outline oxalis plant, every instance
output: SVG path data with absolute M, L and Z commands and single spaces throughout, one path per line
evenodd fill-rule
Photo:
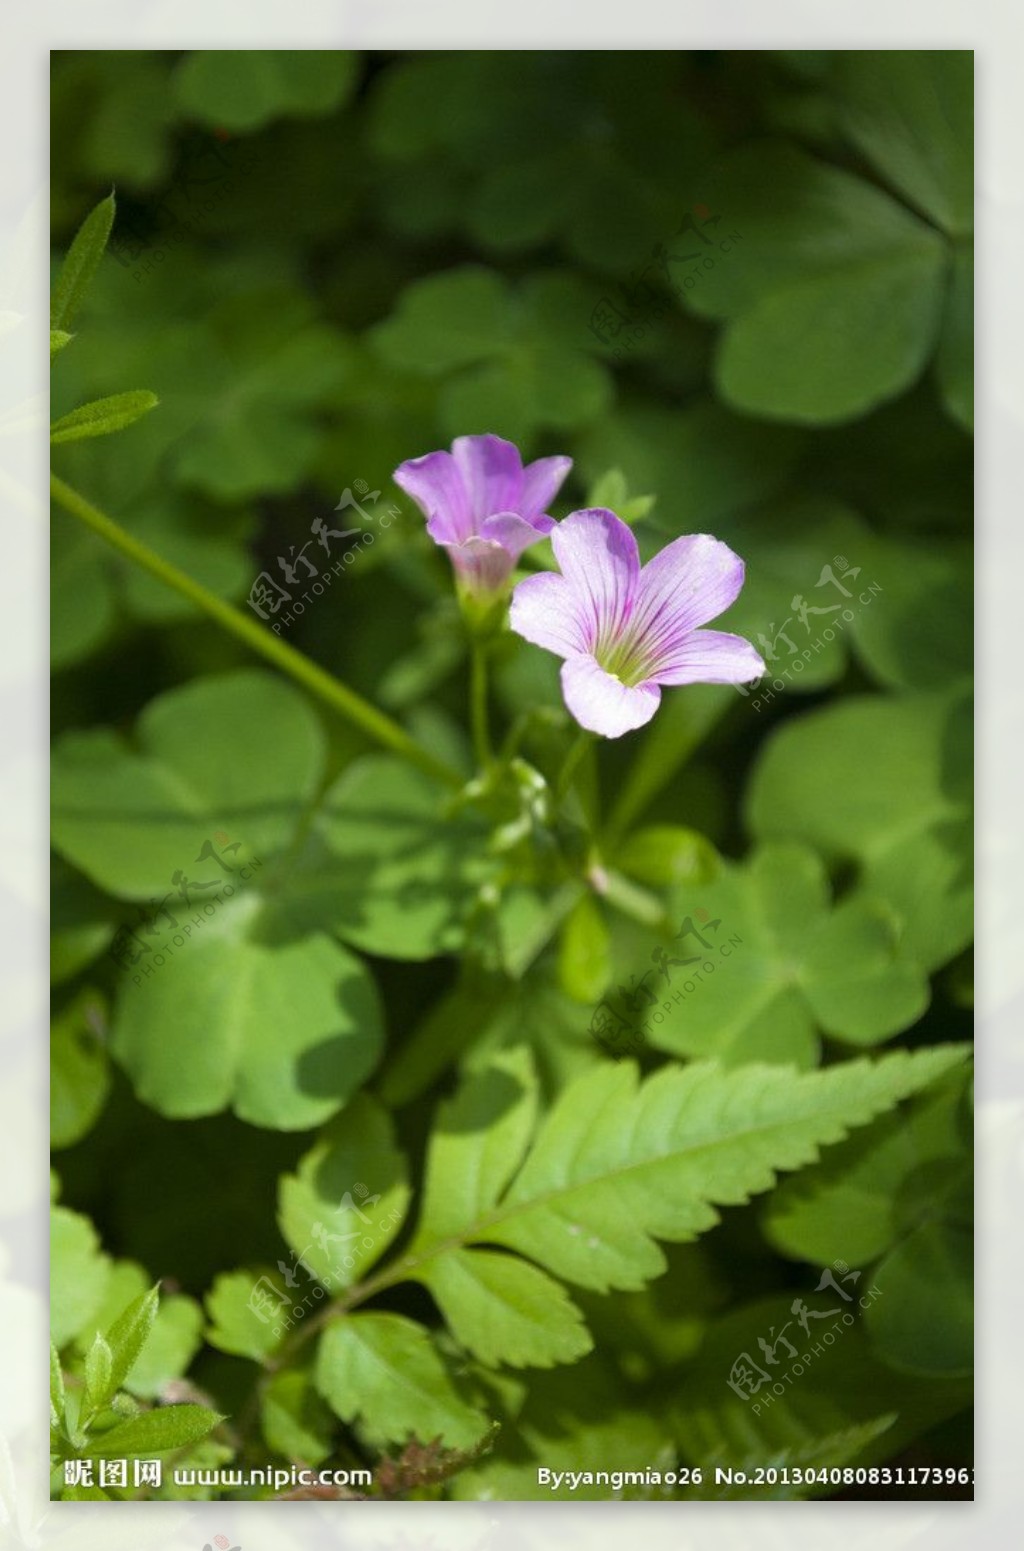
M 104 1250 L 84 1215 L 55 1203 L 51 1408 L 54 1493 L 64 1497 L 547 1496 L 576 1474 L 575 1495 L 718 1496 L 714 1467 L 795 1463 L 820 1469 L 786 1496 L 834 1489 L 835 1470 L 876 1465 L 965 1403 L 963 1369 L 898 1358 L 924 1265 L 943 1265 L 964 1199 L 966 1047 L 948 1044 L 869 1056 L 861 1052 L 916 1022 L 929 1001 L 925 969 L 901 950 L 902 925 L 861 880 L 836 896 L 818 851 L 760 825 L 763 842 L 743 863 L 725 863 L 701 834 L 674 821 L 637 828 L 669 748 L 695 747 L 714 719 L 692 686 L 746 686 L 766 670 L 747 638 L 713 626 L 743 589 L 744 561 L 712 535 L 683 535 L 642 560 L 632 526 L 650 509 L 611 473 L 586 508 L 551 516 L 571 460 L 557 455 L 526 464 L 503 438 L 476 434 L 400 464 L 393 477 L 449 557 L 469 664 L 467 716 L 472 759 L 412 731 L 147 546 L 54 472 L 53 501 L 250 650 L 265 666 L 198 680 L 157 696 L 130 731 L 69 734 L 54 757 L 54 841 L 61 858 L 123 907 L 115 1004 L 88 990 L 60 1015 L 55 1032 L 55 1142 L 76 1141 L 106 1102 L 113 1060 L 161 1124 L 232 1111 L 265 1133 L 307 1132 L 264 1210 L 279 1226 L 278 1257 L 218 1274 L 204 1304 Z M 718 1296 L 696 1241 L 758 1195 L 768 1240 L 802 1266 L 791 1288 L 769 1283 L 757 1327 L 712 1320 Z M 556 657 L 565 712 L 539 706 L 493 736 L 491 672 L 517 652 Z M 82 347 L 70 327 L 112 228 L 113 197 L 82 225 L 53 292 L 50 355 Z M 408 1033 L 392 1029 L 386 1061 L 380 962 L 454 959 L 458 973 Z M 881 1173 L 907 1184 L 901 1234 L 858 1224 L 843 1264 L 825 1264 L 823 1224 L 855 1187 L 869 1194 Z M 154 394 L 134 390 L 76 408 L 51 427 L 56 445 L 121 430 L 158 407 Z M 598 748 L 653 723 L 647 740 L 600 792 Z M 375 747 L 333 769 L 327 734 L 337 717 Z M 836 1366 L 770 1409 L 783 1355 L 798 1367 Z M 128 927 L 145 904 L 162 930 L 159 946 Z M 760 1261 L 739 1229 L 734 1255 L 755 1279 Z M 873 1380 L 843 1402 L 851 1372 Z M 825 1303 L 839 1335 L 818 1337 Z M 770 810 L 770 771 L 756 801 Z

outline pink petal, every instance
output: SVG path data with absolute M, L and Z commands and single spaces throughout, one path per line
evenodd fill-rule
M 599 638 L 614 637 L 624 628 L 632 608 L 640 571 L 639 555 L 635 538 L 629 527 L 611 511 L 597 508 L 573 512 L 554 528 L 552 535 L 553 549 L 563 576 L 579 602 L 580 616 L 588 633 L 588 644 L 592 647 Z
M 671 542 L 643 568 L 639 582 L 633 625 L 647 652 L 658 655 L 669 652 L 693 630 L 715 618 L 735 600 L 743 585 L 745 564 L 726 544 L 707 535 L 686 535 Z
M 500 543 L 513 559 L 517 559 L 525 548 L 537 542 L 548 534 L 556 524 L 550 517 L 538 515 L 532 518 L 509 512 L 501 512 L 485 518 L 479 525 L 479 537 Z
M 578 656 L 565 661 L 561 671 L 561 681 L 566 706 L 581 726 L 605 737 L 614 738 L 643 725 L 652 719 L 660 702 L 660 689 L 650 680 L 630 688 L 603 669 L 592 656 Z
M 522 494 L 520 500 L 520 509 L 525 517 L 546 512 L 572 467 L 572 459 L 566 456 L 554 456 L 537 460 L 525 467 Z
M 465 487 L 458 465 L 450 452 L 437 451 L 401 464 L 393 476 L 395 483 L 413 499 L 429 520 L 428 529 L 438 543 L 451 543 L 467 536 L 472 530 L 472 520 Z
M 472 535 L 467 539 L 447 546 L 449 556 L 457 572 L 472 580 L 477 586 L 489 590 L 500 588 L 514 569 L 514 560 L 507 550 L 495 540 Z
M 764 662 L 753 646 L 742 637 L 730 633 L 698 629 L 678 643 L 652 670 L 652 677 L 662 685 L 679 685 L 699 682 L 708 683 L 745 683 L 759 678 L 766 672 Z
M 562 657 L 569 657 L 585 654 L 587 650 L 586 632 L 581 622 L 575 596 L 562 576 L 550 572 L 531 576 L 518 583 L 512 594 L 509 619 L 512 630 L 531 642 Z
M 492 434 L 456 438 L 452 445 L 452 454 L 462 476 L 475 529 L 483 518 L 492 514 L 519 510 L 523 486 L 523 472 L 521 456 L 515 445 Z

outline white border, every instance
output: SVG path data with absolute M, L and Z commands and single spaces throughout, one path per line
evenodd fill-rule
M 650 1547 L 816 1551 L 833 1540 L 846 1551 L 1016 1541 L 1020 1535 L 1022 1328 L 1016 1309 L 1024 1283 L 1018 1206 L 1022 1188 L 1024 977 L 1019 898 L 1024 711 L 1017 628 L 1022 613 L 1024 389 L 1021 277 L 1024 273 L 1024 91 L 1021 87 L 1021 22 L 1001 0 L 864 3 L 854 12 L 816 0 L 775 4 L 769 17 L 757 0 L 675 8 L 648 0 L 588 0 L 586 7 L 561 0 L 348 0 L 307 0 L 302 7 L 203 0 L 61 2 L 7 10 L 0 64 L 0 504 L 5 572 L 0 619 L 0 1066 L 0 1435 L 0 1544 L 196 1551 L 221 1532 L 246 1551 L 308 1551 L 320 1546 L 462 1548 L 620 1546 L 624 1535 L 639 1534 Z M 977 55 L 979 207 L 979 683 L 979 868 L 983 890 L 979 918 L 979 1161 L 981 1166 L 979 1256 L 980 1451 L 976 1505 L 967 1504 L 425 1505 L 48 1505 L 42 1498 L 43 1415 L 46 1157 L 46 606 L 45 476 L 42 399 L 47 387 L 42 322 L 47 307 L 46 90 L 49 48 L 66 47 L 598 47 L 975 47 Z

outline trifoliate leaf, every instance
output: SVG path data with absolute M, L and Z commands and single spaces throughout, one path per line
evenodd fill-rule
M 972 931 L 970 793 L 970 711 L 961 698 L 937 694 L 853 698 L 786 722 L 765 741 L 747 797 L 748 822 L 759 837 L 804 839 L 830 856 L 860 862 L 859 887 L 866 897 L 889 904 L 899 921 L 901 954 L 933 971 L 969 943 Z M 834 800 L 837 788 L 846 792 L 841 808 Z M 858 770 L 855 785 L 848 781 L 852 769 Z M 872 749 L 872 759 L 864 761 L 863 750 Z

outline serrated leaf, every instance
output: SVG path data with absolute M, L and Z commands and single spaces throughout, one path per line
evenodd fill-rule
M 110 1273 L 110 1260 L 100 1249 L 98 1236 L 87 1218 L 63 1206 L 51 1206 L 50 1225 L 51 1300 L 50 1305 L 51 1334 L 58 1349 L 93 1324 L 103 1302 Z
M 288 1459 L 315 1466 L 327 1458 L 331 1451 L 336 1422 L 331 1412 L 315 1391 L 308 1371 L 291 1369 L 276 1373 L 263 1388 L 261 1403 L 261 1428 L 267 1447 Z
M 526 1047 L 519 1047 L 493 1055 L 485 1067 L 471 1075 L 460 1087 L 455 1097 L 439 1106 L 430 1141 L 422 1213 L 412 1250 L 425 1243 L 458 1236 L 492 1209 L 522 1161 L 536 1123 L 539 1094 L 533 1059 Z
M 489 1429 L 488 1418 L 461 1399 L 446 1368 L 424 1328 L 404 1315 L 371 1313 L 349 1316 L 329 1326 L 320 1339 L 315 1371 L 317 1388 L 343 1422 L 357 1422 L 369 1443 L 402 1443 L 412 1434 L 425 1441 L 440 1436 L 447 1447 L 466 1448 L 478 1441 Z
M 302 1266 L 307 1277 L 311 1269 L 325 1286 L 340 1290 L 359 1280 L 382 1255 L 399 1232 L 410 1197 L 405 1156 L 396 1149 L 390 1117 L 368 1095 L 360 1095 L 348 1106 L 342 1119 L 325 1130 L 311 1151 L 302 1156 L 295 1175 L 284 1175 L 280 1181 L 278 1221 L 283 1237 L 292 1249 L 296 1267 Z
M 542 1123 L 519 1171 L 532 1105 L 525 1051 L 507 1051 L 495 1066 L 473 1071 L 456 1099 L 443 1108 L 428 1158 L 425 1204 L 420 1226 L 400 1268 L 405 1277 L 430 1285 L 457 1335 L 488 1361 L 553 1362 L 582 1354 L 586 1337 L 572 1305 L 560 1307 L 557 1323 L 541 1338 L 534 1326 L 545 1288 L 533 1276 L 520 1277 L 493 1254 L 477 1264 L 475 1243 L 516 1250 L 553 1275 L 597 1291 L 636 1289 L 666 1269 L 656 1238 L 684 1243 L 715 1225 L 718 1205 L 736 1205 L 773 1186 L 778 1172 L 814 1163 L 821 1149 L 964 1062 L 964 1047 L 945 1047 L 841 1064 L 820 1073 L 750 1065 L 729 1072 L 709 1063 L 663 1068 L 639 1085 L 633 1064 L 603 1064 L 567 1085 Z M 455 1254 L 454 1271 L 441 1264 Z
M 59 1354 L 51 1338 L 50 1343 L 50 1391 L 51 1425 L 60 1426 L 63 1422 L 65 1406 L 65 1389 Z
M 113 1458 L 157 1454 L 186 1447 L 206 1437 L 225 1418 L 203 1406 L 191 1404 L 166 1406 L 145 1413 L 115 1426 L 101 1435 L 90 1438 L 82 1454 L 87 1458 Z
M 114 220 L 115 202 L 112 193 L 94 208 L 82 225 L 72 243 L 53 288 L 50 310 L 50 329 L 64 330 L 74 317 L 103 255 Z
M 160 1303 L 158 1286 L 154 1286 L 129 1304 L 106 1332 L 111 1356 L 109 1379 L 109 1395 L 124 1386 L 152 1332 Z
M 101 1334 L 97 1332 L 87 1352 L 85 1362 L 85 1387 L 83 1399 L 83 1408 L 86 1413 L 98 1410 L 109 1400 L 118 1385 L 113 1380 L 113 1355 L 109 1344 Z
M 281 1331 L 274 1329 L 280 1321 L 280 1311 L 289 1312 L 290 1300 L 280 1277 L 266 1272 L 239 1270 L 219 1275 L 204 1300 L 211 1325 L 207 1332 L 207 1340 L 220 1350 L 260 1362 L 276 1347 L 281 1338 Z
M 541 1367 L 573 1362 L 591 1350 L 593 1344 L 579 1309 L 566 1295 L 561 1285 L 536 1267 L 513 1256 L 485 1250 L 457 1250 L 433 1260 L 419 1278 L 431 1292 L 456 1340 L 484 1364 Z
M 155 394 L 147 390 L 134 390 L 87 403 L 58 419 L 50 427 L 50 444 L 59 444 L 108 434 L 127 427 L 158 405 L 159 401 Z
M 898 1114 L 884 1116 L 827 1152 L 819 1164 L 783 1181 L 765 1203 L 762 1220 L 766 1237 L 782 1254 L 823 1265 L 842 1258 L 857 1266 L 871 1263 L 893 1246 L 923 1215 L 932 1216 L 940 1209 L 943 1194 L 958 1176 L 962 1176 L 967 1154 L 959 1117 L 963 1087 L 956 1079 L 922 1095 Z

